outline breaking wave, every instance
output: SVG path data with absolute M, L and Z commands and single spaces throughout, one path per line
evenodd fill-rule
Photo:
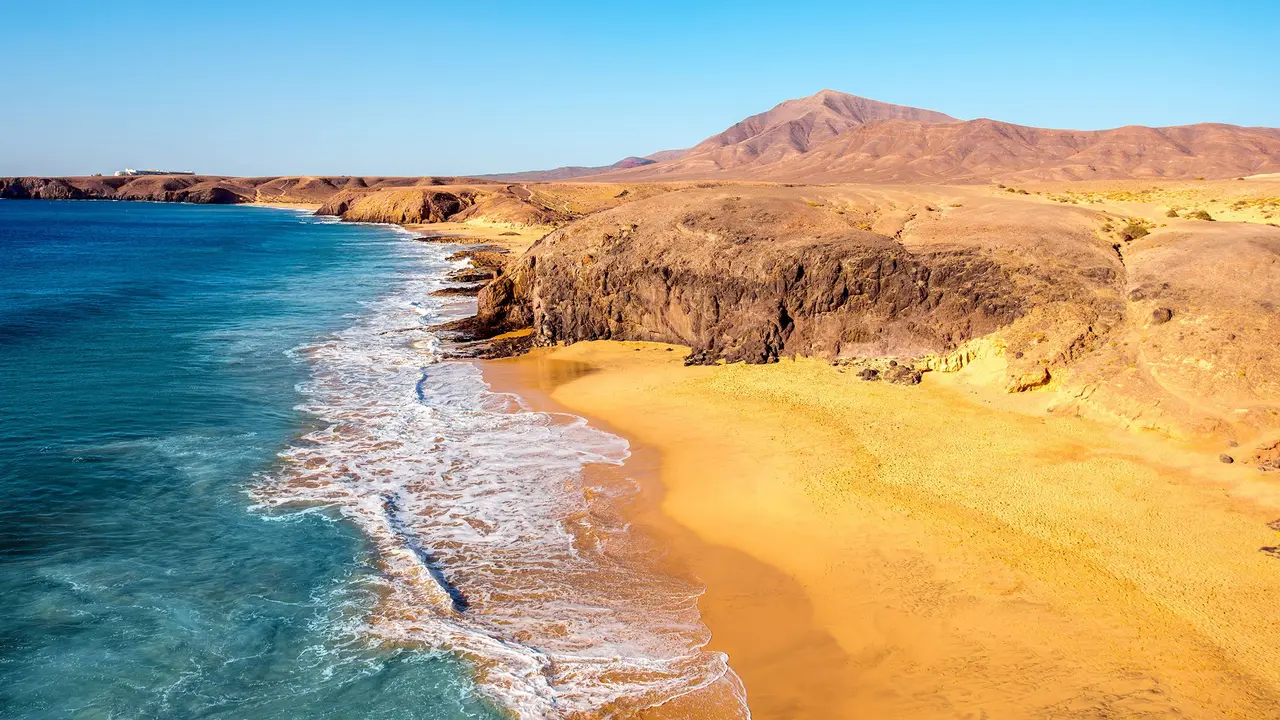
M 726 717 L 747 717 L 744 694 L 724 655 L 704 649 L 709 636 L 696 607 L 702 588 L 645 566 L 643 545 L 613 508 L 631 488 L 592 484 L 582 470 L 590 463 L 621 464 L 628 455 L 626 440 L 590 427 L 583 418 L 530 411 L 514 396 L 491 392 L 474 363 L 441 359 L 440 340 L 428 327 L 474 311 L 474 300 L 431 296 L 458 263 L 445 260 L 452 246 L 405 241 L 403 272 L 391 294 L 367 307 L 345 331 L 297 350 L 313 365 L 312 379 L 301 388 L 319 427 L 283 453 L 279 469 L 254 489 L 257 508 L 303 513 L 329 507 L 357 526 L 373 545 L 380 569 L 377 606 L 358 619 L 360 634 L 375 643 L 454 653 L 468 662 L 483 693 L 521 718 L 625 716 L 696 692 L 723 699 Z

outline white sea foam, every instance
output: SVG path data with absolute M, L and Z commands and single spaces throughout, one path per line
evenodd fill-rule
M 582 470 L 587 463 L 621 463 L 629 453 L 624 439 L 590 427 L 584 419 L 527 411 L 514 397 L 490 392 L 473 363 L 440 360 L 440 340 L 426 328 L 474 309 L 474 301 L 433 297 L 447 271 L 462 264 L 445 261 L 450 246 L 404 242 L 406 272 L 390 295 L 374 304 L 348 329 L 299 351 L 314 365 L 305 408 L 324 424 L 282 455 L 282 469 L 254 492 L 260 507 L 284 509 L 332 508 L 359 527 L 378 551 L 381 603 L 362 622 L 362 632 L 377 641 L 454 652 L 472 663 L 480 689 L 522 718 L 619 715 L 701 690 L 729 698 L 728 716 L 747 716 L 741 685 L 722 654 L 704 650 L 708 635 L 695 602 L 702 588 L 652 570 L 636 559 L 638 542 L 610 509 L 620 488 L 587 485 Z

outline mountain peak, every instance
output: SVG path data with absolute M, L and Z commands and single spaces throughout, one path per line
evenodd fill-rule
M 886 103 L 828 89 L 824 89 L 812 95 L 783 102 L 768 111 L 751 116 L 696 146 L 690 154 L 741 145 L 741 151 L 752 156 L 800 153 L 852 129 L 876 120 L 899 119 L 930 123 L 951 123 L 959 120 L 940 112 Z
M 1168 128 L 1126 127 L 1097 131 L 1056 130 L 1028 127 L 986 119 L 963 121 L 939 112 L 867 99 L 827 88 L 805 97 L 788 100 L 750 117 L 705 140 L 682 154 L 659 158 L 654 165 L 617 171 L 629 178 L 682 179 L 725 177 L 794 182 L 883 181 L 894 182 L 985 182 L 994 179 L 1080 180 L 1137 177 L 1235 177 L 1276 171 L 1280 166 L 1280 129 L 1204 124 Z
M 820 104 L 845 117 L 862 123 L 886 119 L 904 119 L 925 122 L 958 122 L 956 118 L 936 111 L 889 103 L 830 89 L 823 89 L 812 95 L 787 102 L 799 104 Z

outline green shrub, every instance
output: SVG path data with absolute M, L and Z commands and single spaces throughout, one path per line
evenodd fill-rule
M 1120 234 L 1122 239 L 1126 241 L 1130 241 L 1142 238 L 1149 234 L 1147 228 L 1138 223 L 1132 222 L 1122 230 Z

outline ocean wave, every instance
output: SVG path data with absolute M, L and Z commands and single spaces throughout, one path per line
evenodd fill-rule
M 491 392 L 474 364 L 441 360 L 440 339 L 427 329 L 437 322 L 473 311 L 474 300 L 433 297 L 447 271 L 462 264 L 445 261 L 449 246 L 405 242 L 406 272 L 392 293 L 372 306 L 348 329 L 297 351 L 313 365 L 313 377 L 301 388 L 307 400 L 303 408 L 324 425 L 281 454 L 280 469 L 253 490 L 257 507 L 284 512 L 329 508 L 356 525 L 375 548 L 379 571 L 376 607 L 359 619 L 361 634 L 377 644 L 450 652 L 468 660 L 481 691 L 522 718 L 616 716 L 706 689 L 729 699 L 728 716 L 747 716 L 742 688 L 723 654 L 705 650 L 709 635 L 698 614 L 697 599 L 703 588 L 648 567 L 642 542 L 613 508 L 634 486 L 588 483 L 582 468 L 591 463 L 621 464 L 629 454 L 626 440 L 591 427 L 583 418 L 529 411 L 511 396 Z

